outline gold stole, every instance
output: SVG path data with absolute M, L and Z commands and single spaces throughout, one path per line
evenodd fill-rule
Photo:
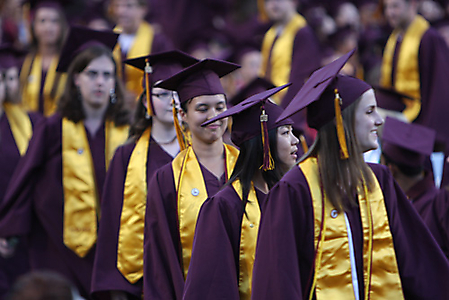
M 89 144 L 84 126 L 84 122 L 75 123 L 63 117 L 62 124 L 62 161 L 64 200 L 64 221 L 63 236 L 64 244 L 75 252 L 80 257 L 84 257 L 95 243 L 97 236 L 97 214 L 99 217 L 99 206 L 95 180 L 93 162 Z M 113 155 L 116 148 L 126 140 L 128 132 L 128 126 L 115 127 L 113 122 L 106 122 L 105 127 L 105 133 L 106 139 L 105 146 L 106 168 L 109 164 L 109 160 Z
M 198 213 L 202 205 L 208 196 L 204 180 L 200 166 L 192 147 L 191 146 L 179 153 L 173 161 L 172 166 L 177 194 L 178 212 L 178 219 L 182 252 L 184 278 L 186 278 L 190 262 L 194 235 Z M 238 156 L 239 151 L 230 145 L 224 144 L 225 148 L 226 172 L 228 179 L 233 169 Z
M 297 13 L 286 26 L 279 37 L 275 40 L 277 33 L 277 28 L 274 26 L 269 29 L 265 35 L 262 45 L 262 64 L 260 74 L 262 78 L 266 77 L 270 52 L 271 48 L 273 47 L 270 60 L 271 68 L 271 78 L 269 78 L 273 83 L 274 85 L 279 86 L 288 83 L 290 75 L 294 40 L 298 31 L 307 25 L 306 19 Z M 284 90 L 273 98 L 278 105 L 287 90 Z
M 143 275 L 143 258 L 144 236 L 144 220 L 146 206 L 147 186 L 147 162 L 151 128 L 147 128 L 137 142 L 129 161 L 124 187 L 123 201 L 118 241 L 117 258 L 117 268 L 130 283 L 136 283 Z
M 430 26 L 428 22 L 422 17 L 417 15 L 414 20 L 405 33 L 402 43 L 399 50 L 396 69 L 395 80 L 395 84 L 394 88 L 398 91 L 408 95 L 416 99 L 402 99 L 406 106 L 403 112 L 404 116 L 410 121 L 415 120 L 421 109 L 420 79 L 419 68 L 419 48 L 423 36 Z M 388 40 L 384 52 L 381 73 L 381 78 L 380 82 L 383 87 L 392 87 L 391 76 L 394 52 L 396 47 L 398 36 L 398 31 L 393 31 Z
M 142 22 L 137 31 L 135 35 L 134 41 L 127 53 L 127 59 L 135 58 L 137 57 L 149 55 L 151 52 L 154 35 L 155 33 L 153 28 L 150 24 L 146 22 Z M 143 75 L 142 71 L 134 67 L 127 65 L 123 65 L 119 62 L 122 62 L 120 46 L 118 42 L 113 52 L 113 56 L 117 63 L 118 74 L 122 74 L 121 68 L 124 67 L 125 68 L 126 86 L 127 90 L 134 93 L 136 96 L 142 93 L 143 89 L 141 84 Z M 122 30 L 118 27 L 114 29 L 116 32 L 120 32 Z
M 348 236 L 344 213 L 338 213 L 324 195 L 324 201 L 321 193 L 319 172 L 316 158 L 309 158 L 299 164 L 309 186 L 313 203 L 315 223 L 315 248 L 319 244 L 315 261 L 315 271 L 313 283 L 316 283 L 316 299 L 355 299 L 352 281 Z M 404 299 L 401 283 L 396 260 L 392 236 L 390 229 L 382 191 L 376 177 L 371 171 L 372 175 L 375 179 L 375 189 L 371 192 L 359 190 L 358 195 L 363 232 L 363 256 L 365 291 L 365 299 L 400 299 Z M 322 221 L 322 204 L 323 200 L 325 204 L 324 213 L 325 217 Z M 313 295 L 314 290 L 310 290 L 310 300 Z M 371 231 L 369 224 L 372 224 Z
M 261 213 L 254 186 L 252 186 L 248 196 L 248 201 L 245 208 L 246 214 L 243 215 L 241 230 L 239 257 L 239 292 L 241 300 L 250 300 L 251 298 L 252 275 L 258 232 Z M 234 189 L 242 200 L 242 189 L 240 181 L 238 179 L 232 183 Z
M 6 116 L 10 125 L 11 130 L 17 147 L 21 156 L 25 154 L 30 140 L 33 132 L 31 121 L 27 113 L 22 110 L 19 105 L 8 103 L 4 103 L 3 105 Z
M 21 72 L 20 81 L 22 85 L 22 95 L 23 104 L 26 110 L 35 112 L 39 110 L 39 97 L 41 85 L 42 69 L 42 57 L 39 55 L 34 56 L 30 55 L 25 58 Z M 44 106 L 43 110 L 44 116 L 49 116 L 53 114 L 57 106 L 57 100 L 63 92 L 65 85 L 66 75 L 61 73 L 59 80 L 55 96 L 51 95 L 56 76 L 56 69 L 59 61 L 59 57 L 54 57 L 47 71 L 43 91 Z

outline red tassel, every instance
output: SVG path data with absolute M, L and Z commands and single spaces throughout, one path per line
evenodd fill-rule
M 152 72 L 152 67 L 150 66 L 148 58 L 146 58 L 145 61 L 146 65 L 145 66 L 145 75 L 144 73 L 145 79 L 146 88 L 147 116 L 149 117 L 154 115 L 154 110 L 151 99 L 152 94 L 151 91 L 151 87 L 149 83 L 150 81 L 149 77 Z

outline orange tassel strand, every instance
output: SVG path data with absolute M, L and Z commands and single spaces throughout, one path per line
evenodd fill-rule
M 152 105 L 150 100 L 151 94 L 150 95 L 151 88 L 149 82 L 149 77 L 152 72 L 152 67 L 150 66 L 148 58 L 144 61 L 146 62 L 145 69 L 145 75 L 146 93 L 147 111 L 147 115 L 148 117 L 153 116 L 153 112 Z
M 335 89 L 335 98 L 334 102 L 335 108 L 335 115 L 336 121 L 337 135 L 340 146 L 341 153 L 340 154 L 341 159 L 348 159 L 349 157 L 346 141 L 345 134 L 341 112 L 342 99 L 341 98 L 338 92 L 338 89 Z
M 263 106 L 261 107 L 262 113 L 260 116 L 261 129 L 263 148 L 263 163 L 261 167 L 259 167 L 265 171 L 274 169 L 274 161 L 271 155 L 271 153 L 269 145 L 268 128 L 267 129 L 268 116 L 265 111 L 264 107 Z

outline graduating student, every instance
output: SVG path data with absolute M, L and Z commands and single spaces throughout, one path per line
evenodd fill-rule
M 179 51 L 169 51 L 130 60 L 126 62 L 142 70 L 149 67 L 148 79 L 149 89 L 145 89 L 140 98 L 136 112 L 135 120 L 130 130 L 131 138 L 130 142 L 118 148 L 106 176 L 104 187 L 96 255 L 94 266 L 92 284 L 92 292 L 104 299 L 110 294 L 117 295 L 122 294 L 122 298 L 133 298 L 140 299 L 143 291 L 143 250 L 144 218 L 147 195 L 147 185 L 155 171 L 172 160 L 180 152 L 174 122 L 176 115 L 171 110 L 176 110 L 174 102 L 175 92 L 161 88 L 151 87 L 157 82 L 173 75 L 184 68 L 199 61 Z
M 261 211 L 260 209 L 270 188 L 274 186 L 289 169 L 295 165 L 298 140 L 292 133 L 292 119 L 286 119 L 276 124 L 276 120 L 284 110 L 267 99 L 289 85 L 285 85 L 255 95 L 203 124 L 203 126 L 232 115 L 233 121 L 231 139 L 239 147 L 240 151 L 233 173 L 223 189 L 204 203 L 200 211 L 196 228 L 191 261 L 184 291 L 184 299 L 251 299 L 251 278 Z
M 210 59 L 205 59 L 185 69 L 171 77 L 157 84 L 155 86 L 177 91 L 181 104 L 181 119 L 186 123 L 191 134 L 191 145 L 177 155 L 171 164 L 167 164 L 156 172 L 148 187 L 149 191 L 145 219 L 144 264 L 144 299 L 181 299 L 190 260 L 197 216 L 201 206 L 206 199 L 213 196 L 230 177 L 239 152 L 233 147 L 222 143 L 222 137 L 227 125 L 227 119 L 217 121 L 203 128 L 201 124 L 226 110 L 226 97 L 219 78 L 238 68 L 236 64 Z
M 31 269 L 48 269 L 62 274 L 75 284 L 83 297 L 89 297 L 91 277 L 94 257 L 100 197 L 106 170 L 116 148 L 125 141 L 128 135 L 128 113 L 123 108 L 123 94 L 117 80 L 115 64 L 112 55 L 112 48 L 116 43 L 117 35 L 111 32 L 99 32 L 81 28 L 73 28 L 62 53 L 58 69 L 62 72 L 67 71 L 67 85 L 58 107 L 58 112 L 39 124 L 34 133 L 27 152 L 20 162 L 11 180 L 3 202 L 0 207 L 0 236 L 6 238 L 26 235 L 29 240 Z
M 114 50 L 114 56 L 116 60 L 127 91 L 134 95 L 133 100 L 142 92 L 141 81 L 143 77 L 142 72 L 132 66 L 123 64 L 125 60 L 170 50 L 173 48 L 171 41 L 162 33 L 159 27 L 151 25 L 144 20 L 149 5 L 147 0 L 110 0 L 110 9 L 113 18 L 116 22 L 116 26 L 115 31 L 120 34 L 117 46 Z
M 57 102 L 63 91 L 65 86 L 65 76 L 57 73 L 56 69 L 58 65 L 60 52 L 62 48 L 67 31 L 67 23 L 60 1 L 51 0 L 47 1 L 42 1 L 30 1 L 32 5 L 31 33 L 32 39 L 31 51 L 26 57 L 20 73 L 21 91 L 24 106 L 28 111 L 39 112 L 46 116 L 49 116 L 54 113 L 57 107 Z
M 441 197 L 445 197 L 445 191 L 436 187 L 435 184 L 433 173 L 425 170 L 425 162 L 431 154 L 434 147 L 436 131 L 417 124 L 405 123 L 392 118 L 387 118 L 384 126 L 382 138 L 382 161 L 390 170 L 397 183 L 405 193 L 427 226 L 447 257 L 449 257 L 449 245 L 445 236 L 445 230 L 441 230 L 444 226 L 440 224 L 437 216 L 434 210 L 435 204 Z
M 17 51 L 7 46 L 0 48 L 0 203 L 2 203 L 6 192 L 7 187 L 21 156 L 23 156 L 28 148 L 28 144 L 33 132 L 33 127 L 41 118 L 39 114 L 28 114 L 21 108 L 18 93 L 18 68 Z M 27 249 L 27 245 L 24 239 L 17 239 L 11 246 L 6 239 L 0 237 L 0 298 L 3 298 L 5 294 L 19 276 L 25 273 L 29 270 L 29 265 Z
M 252 295 L 254 299 L 448 299 L 449 263 L 410 202 L 403 193 L 385 166 L 364 163 L 362 152 L 378 147 L 377 129 L 384 122 L 376 110 L 376 100 L 371 86 L 358 79 L 337 74 L 354 51 L 351 52 L 315 72 L 300 91 L 290 105 L 278 119 L 280 121 L 301 109 L 307 107 L 307 118 L 309 126 L 318 130 L 316 142 L 298 165 L 288 172 L 270 192 L 263 210 L 254 265 Z

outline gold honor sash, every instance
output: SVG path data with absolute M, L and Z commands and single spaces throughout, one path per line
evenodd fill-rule
M 316 299 L 355 299 L 351 270 L 349 242 L 344 213 L 338 213 L 324 194 L 324 201 L 321 193 L 319 172 L 316 158 L 309 158 L 299 164 L 309 186 L 313 203 L 315 222 L 315 246 L 318 247 L 315 262 L 315 271 L 313 284 L 316 284 Z M 375 175 L 372 173 L 375 179 L 375 189 L 369 193 L 366 188 L 358 193 L 358 197 L 363 231 L 364 247 L 363 251 L 365 290 L 365 299 L 404 299 L 401 283 L 396 260 L 392 236 L 390 229 L 382 191 Z M 322 220 L 323 200 L 325 204 L 324 211 L 325 216 Z M 310 290 L 310 300 L 313 296 L 314 290 Z
M 33 132 L 31 121 L 27 113 L 22 110 L 19 105 L 8 103 L 4 103 L 3 105 L 6 116 L 10 125 L 11 130 L 17 147 L 21 156 L 25 154 L 30 140 Z
M 194 235 L 198 213 L 202 205 L 208 196 L 204 180 L 200 166 L 192 147 L 191 146 L 179 153 L 172 163 L 174 178 L 178 201 L 178 219 L 182 251 L 183 266 L 184 278 L 186 278 L 190 262 Z M 229 145 L 224 144 L 225 148 L 226 172 L 228 179 L 233 169 L 238 156 L 239 151 L 235 148 Z
M 258 233 L 261 213 L 254 186 L 252 186 L 248 196 L 248 201 L 245 208 L 246 214 L 243 215 L 240 240 L 239 263 L 239 292 L 241 300 L 250 300 L 251 298 L 252 274 Z M 240 181 L 238 179 L 232 183 L 234 189 L 242 200 L 242 189 Z
M 133 44 L 127 53 L 127 59 L 129 59 L 147 55 L 151 52 L 154 35 L 155 33 L 153 28 L 150 24 L 146 22 L 142 22 L 137 31 L 135 37 Z M 134 67 L 127 65 L 122 65 L 121 63 L 117 63 L 118 67 L 118 74 L 122 74 L 121 68 L 124 67 L 125 69 L 126 89 L 136 95 L 140 95 L 142 93 L 143 89 L 141 84 L 143 76 L 142 71 Z M 120 46 L 118 42 L 113 52 L 114 59 L 118 62 L 122 62 Z M 118 26 L 115 30 L 116 32 L 120 32 L 121 30 Z
M 403 112 L 404 116 L 410 121 L 415 120 L 420 112 L 421 108 L 420 78 L 419 69 L 419 48 L 423 36 L 430 26 L 428 22 L 422 17 L 417 15 L 405 33 L 399 50 L 395 78 L 395 84 L 394 88 L 398 91 L 413 97 L 415 99 L 402 99 L 406 107 Z M 385 87 L 392 87 L 391 76 L 394 53 L 396 46 L 399 33 L 396 29 L 390 36 L 384 50 L 383 60 L 381 70 L 381 85 Z
M 21 72 L 20 81 L 22 85 L 22 98 L 23 104 L 26 110 L 35 112 L 39 111 L 39 98 L 41 85 L 42 69 L 42 57 L 39 55 L 34 56 L 30 55 L 25 58 Z M 47 71 L 43 91 L 44 106 L 43 110 L 44 116 L 49 116 L 53 114 L 57 106 L 57 100 L 63 92 L 65 85 L 65 74 L 61 74 L 58 84 L 55 96 L 52 98 L 52 91 L 56 76 L 56 69 L 59 61 L 59 57 L 54 57 Z
M 307 25 L 306 19 L 297 13 L 286 26 L 280 36 L 276 40 L 277 30 L 275 26 L 271 27 L 267 32 L 264 37 L 262 45 L 262 63 L 260 77 L 265 78 L 268 67 L 268 62 L 270 61 L 271 77 L 270 79 L 274 85 L 279 86 L 288 83 L 290 74 L 294 40 L 298 31 Z M 286 89 L 279 93 L 273 98 L 277 104 L 279 104 L 283 95 L 288 91 Z M 271 48 L 273 47 L 271 54 L 271 60 L 269 57 Z
M 92 157 L 89 144 L 84 126 L 84 122 L 75 123 L 63 117 L 62 124 L 62 160 L 64 200 L 64 221 L 63 236 L 64 244 L 73 251 L 80 257 L 84 257 L 95 243 L 97 238 L 97 213 L 99 216 L 99 210 L 98 195 L 96 187 Z M 111 158 L 116 148 L 125 141 L 127 136 L 128 126 L 115 127 L 112 122 L 106 122 L 106 137 L 105 154 L 106 160 Z
M 147 128 L 137 142 L 129 161 L 124 187 L 123 201 L 118 241 L 117 258 L 117 268 L 130 283 L 136 283 L 143 275 L 143 258 L 144 236 L 144 224 L 146 204 L 147 188 L 147 162 L 151 128 Z

